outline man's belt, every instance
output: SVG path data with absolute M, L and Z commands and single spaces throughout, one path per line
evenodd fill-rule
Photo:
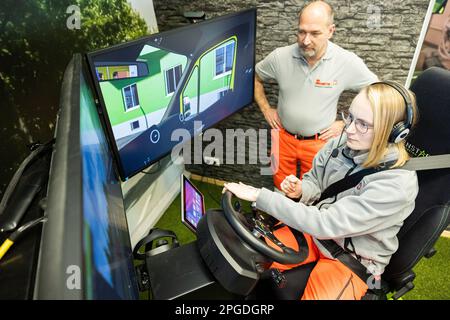
M 317 140 L 320 135 L 320 133 L 316 133 L 315 135 L 309 136 L 303 136 L 299 134 L 295 134 L 290 132 L 286 130 L 284 131 L 296 139 L 301 140 Z

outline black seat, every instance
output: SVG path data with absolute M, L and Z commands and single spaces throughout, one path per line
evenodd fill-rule
M 416 276 L 412 269 L 424 256 L 430 258 L 436 251 L 432 248 L 441 234 L 450 223 L 450 168 L 424 171 L 418 171 L 419 190 L 414 211 L 405 221 L 398 235 L 399 243 L 399 249 L 393 256 L 382 277 L 382 290 L 377 292 L 379 298 L 389 292 L 394 292 L 393 298 L 397 299 L 413 288 L 413 281 Z M 407 140 L 406 146 L 412 157 L 422 157 L 428 155 L 441 155 L 450 153 L 450 107 L 450 71 L 441 68 L 433 67 L 423 72 L 412 85 L 411 89 L 416 95 L 419 112 L 419 121 L 411 136 Z M 373 298 L 376 290 L 369 293 L 365 298 Z
M 416 201 L 415 209 L 405 221 L 398 234 L 399 248 L 392 257 L 382 276 L 381 285 L 369 290 L 363 299 L 368 300 L 386 299 L 388 293 L 393 293 L 393 298 L 397 299 L 414 288 L 413 280 L 416 276 L 412 269 L 424 257 L 430 258 L 436 251 L 432 248 L 450 222 L 450 168 L 432 170 L 418 171 L 419 192 Z M 450 154 L 450 104 L 450 71 L 436 67 L 432 67 L 423 72 L 412 85 L 411 89 L 416 95 L 419 114 L 419 121 L 411 135 L 407 140 L 406 146 L 412 157 L 423 157 L 427 155 L 435 155 Z M 270 284 L 270 290 L 265 289 L 263 293 L 266 294 L 270 291 L 271 296 L 282 299 L 298 299 L 307 281 L 298 281 L 299 277 L 309 277 L 302 268 L 296 268 L 288 271 L 290 277 L 294 279 L 297 291 L 288 291 L 286 295 L 283 289 L 277 289 L 275 284 Z M 313 270 L 309 268 L 306 272 Z

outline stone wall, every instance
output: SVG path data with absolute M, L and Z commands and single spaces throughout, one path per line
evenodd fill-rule
M 336 32 L 332 40 L 344 48 L 354 52 L 364 60 L 370 69 L 382 79 L 391 79 L 404 83 L 408 73 L 429 1 L 422 0 L 364 1 L 350 1 L 328 1 L 335 9 Z M 205 11 L 206 19 L 252 7 L 258 7 L 257 17 L 256 62 L 260 60 L 277 47 L 291 44 L 296 41 L 297 19 L 298 11 L 307 1 L 292 1 L 217 0 L 193 1 L 168 0 L 153 0 L 160 31 L 169 30 L 190 23 L 182 16 L 185 11 Z M 271 178 L 260 174 L 260 165 L 229 165 L 225 164 L 218 167 L 209 167 L 201 165 L 188 165 L 187 170 L 197 174 L 229 181 L 241 181 L 257 185 L 271 186 Z M 268 127 L 257 105 L 254 103 L 215 126 L 222 131 L 226 128 L 259 129 Z M 266 93 L 272 106 L 277 106 L 277 85 L 272 83 L 266 86 Z M 344 108 L 348 106 L 354 94 L 345 91 L 339 102 L 339 107 Z

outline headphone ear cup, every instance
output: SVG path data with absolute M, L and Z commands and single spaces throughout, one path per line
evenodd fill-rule
M 155 228 L 150 230 L 149 234 L 138 242 L 134 248 L 133 253 L 134 258 L 138 260 L 144 260 L 146 256 L 150 255 L 154 255 L 171 249 L 180 246 L 176 234 L 172 231 Z M 166 243 L 152 249 L 153 242 L 161 238 L 169 238 L 172 240 L 170 244 L 166 241 Z M 145 246 L 145 253 L 140 253 L 139 249 Z
M 146 251 L 145 256 L 149 257 L 152 256 L 162 253 L 171 249 L 174 248 L 174 243 L 172 242 L 173 243 L 169 243 L 161 245 L 155 248 L 150 250 L 151 251 Z
M 171 237 L 171 241 L 170 243 L 166 240 L 158 240 L 158 241 L 162 241 L 160 245 L 157 241 L 157 245 L 155 248 L 154 248 L 146 252 L 145 254 L 147 257 L 156 255 L 172 249 L 175 248 L 179 247 L 179 243 L 176 237 Z
M 400 122 L 396 124 L 395 124 L 392 130 L 389 138 L 389 142 L 392 143 L 398 143 L 405 139 L 408 135 L 410 131 L 410 129 L 406 126 L 404 122 Z
M 406 112 L 406 117 L 405 121 L 399 122 L 393 126 L 389 137 L 388 142 L 393 143 L 398 143 L 405 139 L 409 135 L 413 122 L 414 115 L 413 114 L 413 108 L 411 98 L 409 93 L 407 89 L 395 82 L 391 81 L 381 81 L 373 84 L 381 83 L 388 85 L 398 91 L 403 98 L 405 104 Z

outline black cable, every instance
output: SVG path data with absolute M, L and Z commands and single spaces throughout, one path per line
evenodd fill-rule
M 323 172 L 323 176 L 325 176 L 326 168 L 331 157 L 337 157 L 338 154 L 335 154 L 335 151 L 336 149 L 338 153 L 339 151 L 338 147 L 339 148 L 341 147 L 340 143 L 344 132 L 345 130 L 345 125 L 341 132 L 336 148 L 333 148 L 333 149 L 325 164 Z
M 9 236 L 7 238 L 0 246 L 0 260 L 4 256 L 12 245 L 19 240 L 20 237 L 30 229 L 39 224 L 47 220 L 47 216 L 43 216 L 41 217 L 36 219 L 29 222 L 28 222 L 20 227 Z
M 15 242 L 28 230 L 41 223 L 41 222 L 45 222 L 47 220 L 47 216 L 43 216 L 41 217 L 36 219 L 28 222 L 21 226 L 8 237 L 11 241 Z
M 204 163 L 202 163 L 202 169 L 201 184 L 202 188 L 204 185 L 204 176 L 206 172 L 206 169 L 208 165 Z M 212 198 L 219 206 L 220 208 L 221 206 L 220 200 L 219 202 L 216 198 L 216 197 L 211 194 L 211 188 L 206 188 L 208 193 L 208 196 Z
M 202 162 L 201 167 L 202 171 L 201 172 L 201 176 L 200 185 L 202 188 L 203 190 L 204 184 L 204 176 L 206 172 L 206 164 Z
M 40 154 L 46 151 L 50 148 L 52 148 L 55 141 L 55 139 L 51 139 L 50 141 L 44 144 L 38 145 L 32 145 L 32 152 L 28 155 L 26 159 L 23 160 L 19 167 L 14 174 L 7 187 L 4 193 L 0 203 L 0 216 L 6 208 L 9 200 L 11 197 L 25 171 L 26 167 L 27 169 L 31 163 L 35 161 Z
M 211 188 L 208 188 L 208 194 L 219 206 L 220 208 L 221 206 L 221 204 L 219 200 L 217 200 L 217 198 L 211 194 Z M 217 187 L 217 184 L 213 184 L 216 185 Z M 216 179 L 214 178 L 213 178 L 214 180 Z

